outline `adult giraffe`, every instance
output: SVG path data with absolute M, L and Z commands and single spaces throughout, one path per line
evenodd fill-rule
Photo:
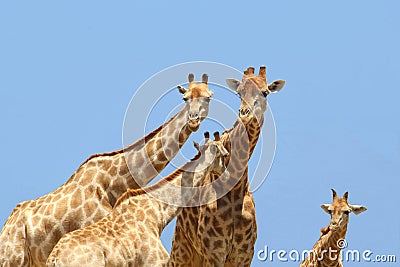
M 207 182 L 215 182 L 214 187 L 217 191 L 224 187 L 231 186 L 232 190 L 217 200 L 199 207 L 184 208 L 178 216 L 172 245 L 170 262 L 170 266 L 250 266 L 254 252 L 254 244 L 256 240 L 257 234 L 254 200 L 249 188 L 247 164 L 256 146 L 264 119 L 264 113 L 267 108 L 267 96 L 271 93 L 275 93 L 281 90 L 286 83 L 281 79 L 268 84 L 266 78 L 266 66 L 261 66 L 258 75 L 254 75 L 254 68 L 250 67 L 245 71 L 241 82 L 234 79 L 227 79 L 228 86 L 238 94 L 242 101 L 240 106 L 238 119 L 232 129 L 228 130 L 229 135 L 223 135 L 224 146 L 228 148 L 230 155 L 229 163 L 227 167 L 230 177 L 227 183 L 210 173 Z M 216 195 L 212 189 L 204 195 Z
M 37 199 L 24 202 L 18 204 L 6 221 L 0 236 L 0 266 L 44 266 L 47 258 L 53 248 L 61 237 L 66 233 L 93 224 L 108 214 L 119 197 L 129 189 L 134 189 L 146 185 L 162 170 L 177 153 L 193 131 L 197 131 L 201 122 L 208 114 L 209 102 L 213 93 L 208 88 L 208 76 L 203 74 L 201 83 L 194 82 L 194 74 L 189 74 L 189 82 L 188 89 L 178 86 L 179 92 L 181 93 L 186 104 L 174 117 L 160 127 L 134 143 L 122 149 L 107 153 L 92 155 L 78 168 L 65 184 L 54 191 Z
M 225 158 L 228 154 L 221 141 L 218 132 L 214 133 L 215 141 L 210 141 L 208 131 L 205 133 L 206 141 L 202 147 L 195 143 L 198 153 L 193 159 L 153 185 L 142 189 L 129 190 L 119 198 L 113 210 L 105 217 L 96 223 L 69 233 L 63 236 L 54 248 L 47 261 L 47 266 L 55 267 L 130 266 L 166 266 L 169 256 L 160 239 L 160 235 L 165 227 L 177 214 L 182 209 L 178 203 L 184 203 L 193 196 L 192 192 L 200 183 L 208 172 L 214 172 L 220 175 L 225 171 Z M 173 200 L 173 204 L 165 203 L 166 196 L 168 200 Z

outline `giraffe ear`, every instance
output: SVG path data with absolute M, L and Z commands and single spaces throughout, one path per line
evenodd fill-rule
M 178 90 L 181 94 L 185 94 L 187 90 L 188 89 L 186 89 L 182 86 L 178 86 L 178 88 L 177 86 Z
M 367 210 L 367 208 L 363 206 L 359 205 L 349 205 L 353 213 L 357 215 Z
M 195 148 L 199 153 L 200 151 L 200 146 L 197 142 L 193 141 L 193 144 Z
M 269 84 L 268 85 L 268 91 L 271 93 L 276 93 L 280 91 L 285 85 L 285 80 L 277 80 Z
M 228 78 L 227 80 L 226 78 L 226 82 L 229 88 L 234 91 L 237 92 L 237 90 L 240 84 L 240 81 L 237 80 L 232 78 Z
M 329 210 L 330 204 L 322 204 L 321 207 L 325 212 L 329 214 L 330 213 Z

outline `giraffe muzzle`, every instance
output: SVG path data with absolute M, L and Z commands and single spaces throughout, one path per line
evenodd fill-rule
M 239 109 L 239 117 L 244 124 L 245 124 L 251 121 L 251 120 L 254 116 L 254 115 L 250 108 L 243 108 Z
M 188 117 L 188 125 L 193 132 L 194 130 L 194 132 L 198 130 L 200 126 L 201 121 L 200 118 L 197 113 L 195 114 L 189 114 Z
M 335 231 L 339 229 L 340 227 L 341 221 L 336 222 L 336 221 L 332 222 L 331 222 L 329 226 L 329 227 L 331 231 Z

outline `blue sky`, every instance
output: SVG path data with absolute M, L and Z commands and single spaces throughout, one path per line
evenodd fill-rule
M 44 195 L 61 185 L 90 154 L 114 150 L 122 146 L 122 127 L 125 111 L 136 89 L 149 77 L 167 67 L 183 62 L 199 60 L 219 62 L 241 70 L 249 66 L 268 65 L 268 79 L 287 79 L 287 86 L 278 94 L 269 99 L 276 123 L 277 149 L 274 163 L 266 181 L 255 194 L 259 230 L 256 251 L 267 245 L 270 249 L 310 249 L 319 236 L 319 229 L 329 222 L 328 216 L 319 208 L 320 204 L 331 201 L 330 188 L 335 188 L 340 195 L 349 190 L 349 202 L 366 205 L 368 211 L 358 216 L 351 216 L 347 238 L 350 249 L 371 250 L 376 254 L 396 254 L 399 262 L 400 220 L 397 205 L 400 199 L 398 192 L 400 173 L 399 74 L 399 1 L 255 1 L 250 4 L 221 1 L 204 1 L 196 3 L 119 1 L 115 3 L 104 1 L 0 1 L 0 113 L 2 125 L 0 133 L 1 156 L 0 219 L 1 226 L 17 203 Z M 164 244 L 169 248 L 173 228 L 171 224 L 163 235 Z M 346 266 L 389 266 L 383 263 L 347 263 Z M 297 266 L 298 263 L 273 261 L 272 266 Z M 271 262 L 262 262 L 254 258 L 253 266 L 271 266 Z M 176 95 L 176 105 L 182 100 Z

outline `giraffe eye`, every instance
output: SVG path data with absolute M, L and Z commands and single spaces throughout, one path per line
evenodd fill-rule
M 349 215 L 350 212 L 348 211 L 344 211 L 345 216 L 346 215 Z
M 183 101 L 187 102 L 186 101 L 189 99 L 184 97 L 183 100 Z

